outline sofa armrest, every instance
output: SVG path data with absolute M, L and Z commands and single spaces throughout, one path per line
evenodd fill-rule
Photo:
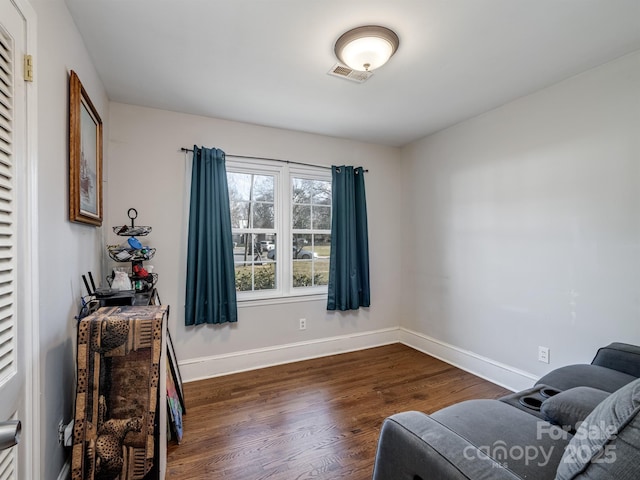
M 400 413 L 387 418 L 382 426 L 374 468 L 373 480 L 506 480 L 516 480 L 521 478 L 481 452 L 477 447 L 424 413 L 411 411 Z
M 636 377 L 640 377 L 640 347 L 638 346 L 622 343 L 614 342 L 607 346 L 599 349 L 591 364 L 600 366 L 619 371 Z

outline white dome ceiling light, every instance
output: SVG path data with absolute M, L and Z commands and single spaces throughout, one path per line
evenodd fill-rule
M 363 71 L 371 71 L 385 64 L 396 51 L 399 45 L 399 39 L 395 32 L 385 27 L 369 25 L 355 28 L 344 33 L 337 41 L 335 45 L 335 53 L 338 59 L 344 64 L 354 70 Z

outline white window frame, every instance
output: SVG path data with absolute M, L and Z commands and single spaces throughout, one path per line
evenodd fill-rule
M 289 163 L 255 159 L 247 159 L 237 160 L 227 157 L 226 162 L 226 168 L 227 172 L 274 176 L 274 202 L 275 216 L 274 225 L 276 233 L 275 252 L 292 252 L 293 246 L 292 209 L 293 177 L 315 180 L 323 180 L 331 182 L 331 170 L 327 168 L 297 165 Z M 257 303 L 279 303 L 320 299 L 326 299 L 328 289 L 327 285 L 308 287 L 293 287 L 293 260 L 292 255 L 276 255 L 276 289 L 252 291 L 237 291 L 237 298 L 239 305 L 243 303 L 253 305 Z M 243 233 L 242 229 L 231 228 L 234 234 Z M 261 233 L 254 230 L 253 233 Z

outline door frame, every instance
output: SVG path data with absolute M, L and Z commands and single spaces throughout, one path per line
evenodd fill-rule
M 24 175 L 23 188 L 18 200 L 25 203 L 25 215 L 19 223 L 20 242 L 22 247 L 21 266 L 18 271 L 25 300 L 21 306 L 22 310 L 21 321 L 26 320 L 24 327 L 25 338 L 23 342 L 25 365 L 25 416 L 23 420 L 23 439 L 27 448 L 22 449 L 24 457 L 18 462 L 25 468 L 20 473 L 21 478 L 40 478 L 41 457 L 40 354 L 39 319 L 39 271 L 38 216 L 38 154 L 37 65 L 37 19 L 35 11 L 28 0 L 11 0 L 24 19 L 26 31 L 25 48 L 27 53 L 32 56 L 34 65 L 34 77 L 32 82 L 26 82 L 25 87 L 26 113 L 26 149 L 25 164 L 21 171 Z

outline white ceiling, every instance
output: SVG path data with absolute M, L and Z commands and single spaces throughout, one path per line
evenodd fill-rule
M 66 0 L 109 96 L 112 101 L 391 145 L 400 146 L 640 48 L 640 0 Z M 398 53 L 363 85 L 326 74 L 336 62 L 332 49 L 336 40 L 347 29 L 366 24 L 379 24 L 393 29 L 401 39 Z

